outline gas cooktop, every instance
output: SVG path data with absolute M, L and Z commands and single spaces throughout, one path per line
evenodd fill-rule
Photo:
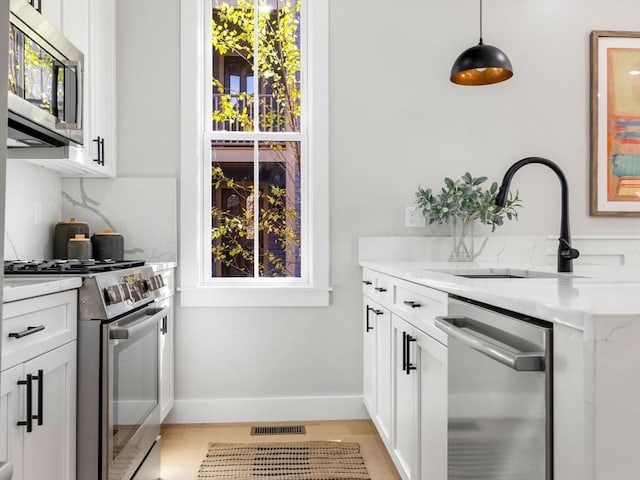
M 107 260 L 72 260 L 6 260 L 4 263 L 4 271 L 5 275 L 20 274 L 52 274 L 63 275 L 71 274 L 82 275 L 112 271 L 141 266 L 146 263 L 142 260 L 125 260 L 121 261 Z

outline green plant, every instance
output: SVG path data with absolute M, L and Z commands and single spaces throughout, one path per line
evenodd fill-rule
M 416 203 L 421 209 L 430 224 L 436 223 L 440 224 L 460 222 L 465 225 L 471 224 L 475 220 L 492 227 L 492 232 L 498 226 L 503 224 L 505 217 L 510 220 L 517 219 L 517 208 L 521 207 L 522 203 L 517 194 L 509 196 L 505 207 L 500 208 L 494 203 L 498 192 L 498 184 L 494 181 L 487 190 L 483 190 L 482 185 L 488 177 L 474 177 L 467 172 L 457 180 L 446 177 L 440 193 L 435 194 L 430 188 L 424 189 L 419 187 L 416 193 Z

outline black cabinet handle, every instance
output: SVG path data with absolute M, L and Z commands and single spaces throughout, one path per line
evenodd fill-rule
M 19 380 L 17 385 L 26 385 L 26 421 L 18 421 L 17 424 L 19 426 L 26 426 L 26 432 L 32 432 L 33 425 L 32 421 L 33 417 L 32 410 L 32 375 L 27 373 L 26 380 Z
M 94 142 L 97 144 L 97 152 L 98 158 L 94 158 L 93 161 L 104 167 L 104 138 L 103 138 L 99 136 L 91 141 Z
M 374 309 L 373 308 L 367 305 L 366 308 L 366 332 L 373 330 L 373 327 L 370 326 L 369 319 L 369 312 Z
M 411 364 L 410 355 L 410 343 L 416 341 L 416 337 L 414 337 L 408 334 L 407 333 L 405 338 L 406 348 L 406 366 L 405 370 L 407 375 L 409 375 L 411 370 L 416 370 L 416 366 Z
M 42 6 L 41 0 L 38 0 L 37 5 L 35 0 L 29 0 L 29 4 L 33 7 L 41 14 Z
M 382 315 L 385 313 L 381 310 L 373 308 L 370 309 L 377 315 L 377 316 Z
M 9 338 L 14 338 L 18 339 L 41 331 L 45 330 L 45 326 L 44 325 L 40 325 L 38 326 L 28 326 L 27 329 L 20 332 L 10 332 L 8 335 Z
M 421 307 L 421 304 L 413 301 L 404 301 L 403 303 L 406 305 L 410 306 L 412 308 L 417 308 Z
M 361 282 L 365 285 L 372 285 L 372 282 L 368 280 L 365 280 Z
M 379 292 L 386 292 L 387 290 L 386 288 L 380 287 L 376 287 L 375 290 Z
M 160 330 L 163 335 L 166 335 L 168 331 L 168 318 L 169 317 L 165 316 L 162 318 L 161 325 L 161 330 Z
M 41 426 L 43 423 L 43 407 L 44 387 L 43 382 L 44 384 L 44 373 L 42 369 L 38 369 L 38 376 L 32 376 L 32 380 L 38 380 L 38 390 L 37 394 L 38 404 L 37 415 L 33 416 L 33 419 L 37 419 L 37 424 Z
M 403 368 L 402 366 L 403 371 L 406 371 L 407 365 L 407 344 L 406 340 L 407 334 L 403 331 L 402 351 L 403 363 Z

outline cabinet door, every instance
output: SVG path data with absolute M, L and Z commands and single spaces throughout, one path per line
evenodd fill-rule
M 376 340 L 377 326 L 377 317 L 373 311 L 380 308 L 364 296 L 363 313 L 363 392 L 365 405 L 369 413 L 372 418 L 377 415 L 376 380 L 377 352 L 377 344 Z
M 392 414 L 392 356 L 391 327 L 391 314 L 388 310 L 383 308 L 383 315 L 376 315 L 376 386 L 377 408 L 377 421 L 379 429 L 379 433 L 385 444 L 389 445 L 391 436 Z
M 394 363 L 393 372 L 394 379 L 393 400 L 393 420 L 394 428 L 392 438 L 393 455 L 400 474 L 404 480 L 413 480 L 417 478 L 418 412 L 417 370 L 421 362 L 417 357 L 418 351 L 415 345 L 415 335 L 414 328 L 397 316 L 393 314 L 392 320 L 393 354 Z
M 419 456 L 420 466 L 420 480 L 439 480 L 447 478 L 447 347 L 420 331 L 417 331 L 417 337 L 416 346 L 419 352 L 420 365 L 419 369 L 420 375 L 420 406 L 419 410 L 420 422 L 420 452 Z
M 36 480 L 49 479 L 71 480 L 75 479 L 76 418 L 76 342 L 74 341 L 24 363 L 24 373 L 39 376 L 38 380 L 33 383 L 33 405 L 34 415 L 42 414 L 42 418 L 34 419 L 33 432 L 24 433 L 24 480 Z M 42 405 L 39 401 L 40 391 L 42 396 Z
M 160 307 L 169 306 L 170 308 L 166 320 L 160 321 L 160 395 L 161 421 L 163 421 L 174 405 L 174 316 L 173 297 L 161 301 Z
M 89 75 L 89 90 L 90 116 L 89 120 L 90 142 L 88 149 L 91 154 L 91 159 L 103 169 L 105 174 L 115 176 L 116 133 L 115 124 L 116 81 L 115 42 L 115 0 L 92 0 L 89 6 L 89 22 L 91 26 L 90 39 L 90 51 L 91 61 Z
M 22 363 L 12 368 L 2 371 L 0 378 L 0 461 L 8 461 L 12 463 L 14 468 L 13 480 L 20 480 L 24 478 L 23 467 L 23 438 L 25 426 L 18 426 L 17 422 L 25 420 L 24 386 L 17 383 L 24 379 Z
M 391 317 L 389 310 L 368 298 L 364 296 L 363 315 L 363 333 L 364 337 L 363 350 L 363 371 L 364 377 L 363 388 L 365 405 L 378 429 L 379 433 L 385 444 L 389 444 L 391 428 Z
M 29 0 L 29 2 L 39 9 L 43 17 L 59 30 L 61 30 L 61 0 Z

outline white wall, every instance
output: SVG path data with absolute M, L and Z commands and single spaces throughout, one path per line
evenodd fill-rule
M 448 82 L 450 67 L 457 55 L 477 42 L 478 0 L 331 0 L 331 98 L 331 243 L 332 307 L 311 309 L 178 309 L 176 331 L 176 408 L 171 421 L 200 421 L 243 418 L 249 420 L 280 416 L 268 401 L 239 402 L 232 399 L 293 398 L 327 396 L 336 416 L 359 415 L 351 396 L 361 394 L 360 272 L 356 261 L 359 235 L 405 235 L 443 233 L 442 229 L 405 229 L 403 208 L 412 204 L 417 185 L 439 187 L 444 176 L 457 176 L 467 171 L 499 181 L 507 167 L 524 156 L 537 155 L 556 161 L 566 173 L 570 184 L 572 233 L 638 233 L 640 218 L 593 218 L 588 215 L 589 127 L 589 30 L 638 30 L 640 2 L 625 0 L 485 0 L 484 5 L 484 40 L 508 53 L 516 73 L 507 83 L 484 87 L 459 87 Z M 178 0 L 118 2 L 118 68 L 119 171 L 127 175 L 178 175 Z M 525 203 L 520 220 L 501 229 L 500 234 L 557 235 L 559 223 L 559 184 L 550 170 L 535 164 L 520 171 L 512 182 Z M 312 402 L 299 401 L 301 408 L 284 416 L 322 416 Z M 161 45 L 149 48 L 151 37 Z

